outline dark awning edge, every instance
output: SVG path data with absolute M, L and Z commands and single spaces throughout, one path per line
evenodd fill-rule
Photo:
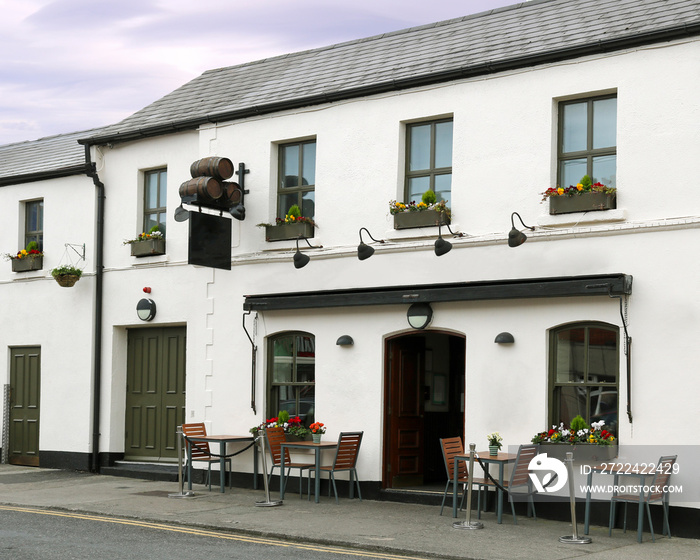
M 630 295 L 632 290 L 632 276 L 623 273 L 599 275 L 488 281 L 410 286 L 400 286 L 335 290 L 272 294 L 245 295 L 244 311 L 285 310 L 315 308 L 409 304 L 417 302 L 435 303 L 439 302 L 520 299 L 591 296 Z

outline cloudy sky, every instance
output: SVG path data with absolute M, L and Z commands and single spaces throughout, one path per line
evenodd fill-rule
M 0 145 L 93 128 L 117 122 L 161 97 L 209 69 L 228 66 L 462 16 L 516 3 L 512 0 L 0 0 L 3 23 L 0 32 Z

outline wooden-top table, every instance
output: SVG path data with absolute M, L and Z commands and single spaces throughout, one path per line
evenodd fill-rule
M 255 438 L 251 435 L 245 436 L 237 435 L 210 435 L 206 436 L 186 436 L 186 440 L 196 442 L 219 443 L 220 473 L 220 489 L 221 493 L 225 493 L 225 477 L 226 471 L 225 466 L 226 456 L 226 444 L 238 442 L 251 442 Z M 192 490 L 192 471 L 191 446 L 187 444 L 188 466 L 188 490 Z M 255 461 L 254 468 L 254 480 L 257 481 L 257 461 Z
M 319 443 L 315 443 L 311 441 L 298 441 L 296 442 L 284 442 L 280 444 L 281 448 L 280 477 L 280 499 L 284 500 L 285 478 L 285 448 L 308 449 L 314 450 L 315 456 L 315 502 L 319 504 L 320 484 L 320 450 L 337 448 L 338 442 L 323 441 Z M 352 492 L 352 483 L 351 490 Z
M 489 464 L 497 464 L 499 468 L 498 482 L 502 487 L 504 483 L 504 468 L 507 463 L 515 462 L 518 454 L 507 453 L 499 451 L 497 455 L 489 455 L 489 451 L 481 451 L 476 453 L 481 461 L 486 465 L 487 469 Z M 497 518 L 498 524 L 502 524 L 503 496 L 503 491 L 497 487 Z M 453 484 L 453 518 L 457 518 L 458 488 L 458 484 Z M 460 461 L 469 461 L 469 453 L 462 455 L 456 455 L 454 458 L 454 473 L 459 473 L 458 465 Z M 476 455 L 475 457 L 475 464 L 477 464 Z M 470 472 L 470 477 L 474 474 Z

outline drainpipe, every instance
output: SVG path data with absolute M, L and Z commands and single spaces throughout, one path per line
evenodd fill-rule
M 99 472 L 100 467 L 99 462 L 100 414 L 101 394 L 102 322 L 103 288 L 104 218 L 104 210 L 105 188 L 98 176 L 95 164 L 91 161 L 90 144 L 85 144 L 85 174 L 92 179 L 96 189 L 97 202 L 96 217 L 96 240 L 95 263 L 96 277 L 94 323 L 94 334 L 93 349 L 94 353 L 93 374 L 93 387 L 92 450 L 90 466 L 91 472 Z

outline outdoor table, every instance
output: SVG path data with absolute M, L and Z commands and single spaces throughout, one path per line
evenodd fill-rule
M 221 493 L 225 493 L 225 472 L 226 474 L 225 464 L 226 444 L 237 442 L 249 442 L 255 440 L 252 435 L 247 436 L 233 435 L 209 435 L 207 436 L 186 436 L 186 439 L 193 442 L 219 443 L 220 475 L 220 489 Z M 192 490 L 192 473 L 191 446 L 187 444 L 188 466 L 188 490 Z M 257 483 L 257 461 L 254 461 L 254 479 Z
M 589 521 L 592 479 L 594 473 L 606 474 L 614 476 L 613 485 L 619 486 L 619 476 L 624 476 L 638 478 L 642 484 L 645 478 L 653 475 L 653 473 L 645 472 L 641 472 L 637 466 L 618 472 L 615 471 L 615 465 L 623 465 L 613 460 L 607 463 L 602 463 L 599 465 L 591 466 L 587 476 L 585 509 L 584 516 L 584 534 L 589 535 Z M 642 541 L 642 532 L 644 508 L 640 503 L 638 514 L 638 542 Z
M 280 499 L 284 499 L 285 477 L 285 448 L 308 449 L 313 449 L 315 454 L 315 502 L 319 504 L 320 484 L 320 460 L 321 450 L 337 448 L 338 442 L 325 442 L 315 443 L 311 441 L 299 441 L 295 442 L 285 442 L 280 444 L 281 449 L 280 474 L 281 472 L 280 487 Z
M 488 468 L 489 464 L 497 464 L 499 469 L 498 481 L 502 487 L 504 483 L 504 466 L 508 463 L 516 462 L 517 454 L 506 453 L 499 451 L 497 455 L 489 455 L 488 451 L 476 452 L 481 462 L 485 464 L 488 472 Z M 503 496 L 503 491 L 497 487 L 497 520 L 498 524 L 502 524 Z M 453 518 L 457 518 L 458 488 L 458 484 L 453 484 Z M 456 455 L 454 458 L 454 473 L 459 472 L 458 465 L 458 461 L 469 461 L 470 455 Z M 469 473 L 470 478 L 473 473 Z

